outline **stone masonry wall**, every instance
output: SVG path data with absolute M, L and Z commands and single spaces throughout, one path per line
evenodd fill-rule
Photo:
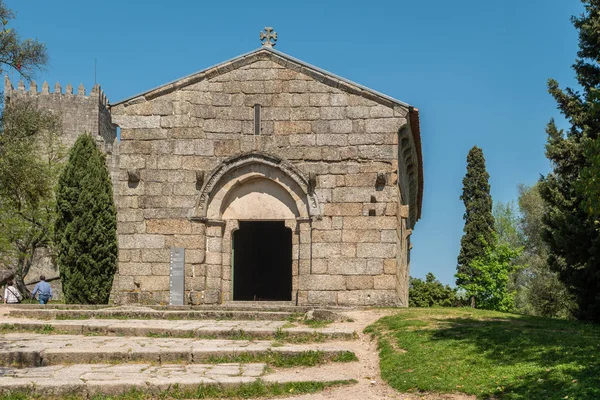
M 69 83 L 63 92 L 62 87 L 57 82 L 51 93 L 49 85 L 45 82 L 39 92 L 36 82 L 31 81 L 29 90 L 26 90 L 24 82 L 20 81 L 16 89 L 12 85 L 9 79 L 5 77 L 4 95 L 7 102 L 14 100 L 23 99 L 33 102 L 40 109 L 51 111 L 60 117 L 62 129 L 62 142 L 70 149 L 80 134 L 89 133 L 103 143 L 103 150 L 110 154 L 112 145 L 116 139 L 116 128 L 111 122 L 110 114 L 108 110 L 106 97 L 98 85 L 94 86 L 88 95 L 83 85 L 78 86 L 77 93 L 73 93 L 73 88 Z
M 299 303 L 352 305 L 385 304 L 407 305 L 408 266 L 406 260 L 405 232 L 398 182 L 398 131 L 407 124 L 408 110 L 404 107 L 383 105 L 375 101 L 317 81 L 297 67 L 283 64 L 265 54 L 254 62 L 156 97 L 146 96 L 112 107 L 113 122 L 121 127 L 120 168 L 117 185 L 118 201 L 119 267 L 113 290 L 115 303 L 169 303 L 169 256 L 171 247 L 184 247 L 186 251 L 186 289 L 189 301 L 210 303 L 230 300 L 213 296 L 194 297 L 194 293 L 204 293 L 218 288 L 228 271 L 206 267 L 230 259 L 230 248 L 218 241 L 211 250 L 211 236 L 223 235 L 221 227 L 189 220 L 198 201 L 197 171 L 209 173 L 226 159 L 240 153 L 256 151 L 269 153 L 288 161 L 305 176 L 316 174 L 316 192 L 323 216 L 298 225 L 300 230 L 309 230 L 309 236 L 299 236 L 299 261 L 294 284 Z M 262 105 L 262 128 L 259 136 L 254 134 L 254 104 Z M 132 182 L 127 171 L 139 173 L 140 182 Z M 206 259 L 219 254 L 218 261 Z

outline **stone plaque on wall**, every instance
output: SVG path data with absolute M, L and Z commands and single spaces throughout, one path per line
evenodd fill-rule
M 184 293 L 185 251 L 183 248 L 171 248 L 170 263 L 170 305 L 184 305 Z

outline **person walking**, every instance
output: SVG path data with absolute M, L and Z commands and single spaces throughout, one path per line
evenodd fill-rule
M 13 280 L 8 280 L 7 285 L 4 292 L 4 303 L 7 304 L 17 304 L 21 302 L 22 298 L 22 296 L 18 289 L 14 286 L 13 287 L 14 283 Z
M 38 293 L 38 299 L 40 304 L 47 304 L 51 300 L 52 296 L 52 289 L 50 285 L 45 280 L 45 276 L 41 274 L 40 280 L 35 286 L 32 292 L 33 298 Z

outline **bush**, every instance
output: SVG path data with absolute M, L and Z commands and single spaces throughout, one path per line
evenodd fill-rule
M 438 306 L 447 307 L 458 306 L 460 301 L 456 295 L 456 291 L 447 285 L 445 286 L 435 278 L 435 276 L 431 273 L 427 273 L 425 281 L 418 278 L 410 277 L 409 284 L 409 307 L 431 307 Z

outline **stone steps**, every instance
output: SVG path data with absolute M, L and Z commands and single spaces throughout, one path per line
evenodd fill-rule
M 210 319 L 255 320 L 283 320 L 297 317 L 303 315 L 297 313 L 286 311 L 266 311 L 244 310 L 157 310 L 149 309 L 139 310 L 133 309 L 129 310 L 113 309 L 109 308 L 107 309 L 67 309 L 63 310 L 59 309 L 12 309 L 9 314 L 11 317 L 22 318 L 49 319 L 83 319 L 90 318 L 113 319 L 183 319 L 187 320 Z
M 133 389 L 141 390 L 150 398 L 155 398 L 166 391 L 172 390 L 185 391 L 195 391 L 203 387 L 217 385 L 221 388 L 259 383 L 268 384 L 276 383 L 281 384 L 306 381 L 315 382 L 349 381 L 352 377 L 339 371 L 323 375 L 308 372 L 310 377 L 305 377 L 300 374 L 278 373 L 268 373 L 267 365 L 262 363 L 244 364 L 233 363 L 223 364 L 200 364 L 184 365 L 178 364 L 156 365 L 142 363 L 140 364 L 85 364 L 63 365 L 33 368 L 0 368 L 0 393 L 20 392 L 32 396 L 66 396 L 74 394 L 84 397 L 92 396 L 97 394 L 112 395 L 124 394 Z
M 272 304 L 266 309 L 255 309 L 242 303 L 231 307 L 198 309 L 154 307 L 77 307 L 28 305 L 7 308 L 0 322 L 0 397 L 6 394 L 46 397 L 59 397 L 73 395 L 85 398 L 98 394 L 119 395 L 138 389 L 137 398 L 169 397 L 176 390 L 174 397 L 220 396 L 227 390 L 227 396 L 239 397 L 253 390 L 278 396 L 289 393 L 300 393 L 302 387 L 317 390 L 329 385 L 350 384 L 352 379 L 360 378 L 356 361 L 340 362 L 355 359 L 352 349 L 357 333 L 349 322 L 334 322 L 318 328 L 300 323 L 298 309 L 283 310 Z M 189 317 L 201 315 L 206 317 L 228 314 L 236 317 L 216 319 L 198 319 Z M 144 316 L 148 319 L 129 319 L 131 315 Z M 251 320 L 246 316 L 259 315 Z M 326 312 L 320 316 L 332 316 Z
M 350 346 L 346 343 L 336 344 L 322 343 L 299 345 L 283 344 L 271 341 L 223 340 L 210 340 L 163 338 L 120 337 L 67 335 L 53 335 L 15 333 L 0 335 L 1 350 L 0 357 L 0 365 L 19 367 L 35 367 L 65 364 L 117 363 L 140 362 L 163 364 L 168 363 L 184 363 L 188 364 L 233 360 L 237 357 L 252 357 L 259 358 L 304 356 L 318 352 L 322 361 L 331 360 L 340 355 L 350 351 Z
M 49 303 L 43 306 L 36 304 L 26 304 L 10 305 L 16 309 L 45 309 L 68 310 L 105 310 L 109 309 L 118 310 L 135 310 L 140 309 L 166 311 L 172 310 L 176 311 L 189 310 L 193 310 L 250 311 L 276 311 L 296 313 L 304 313 L 316 307 L 312 306 L 296 306 L 293 302 L 287 301 L 229 301 L 222 304 L 210 305 L 185 305 L 181 306 L 161 305 L 126 305 L 122 306 L 102 305 L 89 305 L 71 304 Z M 349 310 L 349 307 L 327 307 L 336 310 Z
M 18 318 L 5 318 L 0 326 L 5 333 L 13 329 L 36 331 L 46 333 L 60 333 L 85 335 L 122 336 L 186 337 L 255 339 L 272 339 L 287 340 L 291 339 L 322 340 L 340 339 L 345 340 L 353 339 L 356 335 L 354 330 L 342 324 L 334 324 L 330 326 L 319 328 L 313 328 L 300 324 L 292 324 L 286 321 L 189 320 L 124 320 L 102 319 L 66 320 L 42 320 Z

